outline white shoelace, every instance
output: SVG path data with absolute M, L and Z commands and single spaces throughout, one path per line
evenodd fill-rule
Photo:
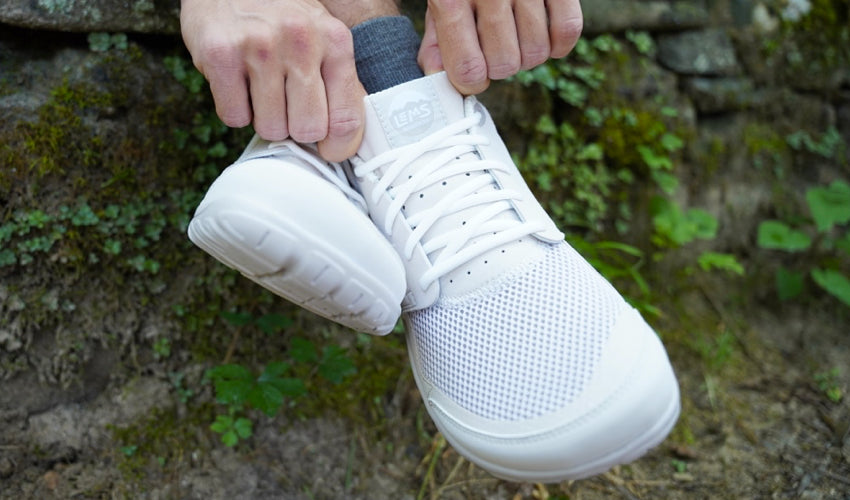
M 280 150 L 286 150 L 306 162 L 325 178 L 337 187 L 366 214 L 368 210 L 365 199 L 358 191 L 351 186 L 343 168 L 339 163 L 326 162 L 319 157 L 317 153 L 312 153 L 305 150 L 304 147 L 289 139 L 282 141 L 270 142 L 267 147 L 268 153 L 275 154 Z
M 403 257 L 410 259 L 417 245 L 421 243 L 426 255 L 442 250 L 431 262 L 432 267 L 420 277 L 419 284 L 423 289 L 461 265 L 497 247 L 545 229 L 543 223 L 530 223 L 511 217 L 496 218 L 499 214 L 513 210 L 512 200 L 519 200 L 524 195 L 516 190 L 500 189 L 477 192 L 496 181 L 491 175 L 478 175 L 469 179 L 447 193 L 431 207 L 409 216 L 407 220 L 413 231 L 405 244 Z M 484 118 L 480 113 L 474 113 L 410 145 L 388 151 L 355 167 L 355 175 L 361 178 L 387 167 L 371 193 L 367 193 L 373 203 L 377 203 L 381 196 L 389 196 L 392 200 L 382 221 L 376 221 L 387 235 L 391 235 L 393 222 L 401 213 L 408 200 L 415 192 L 456 175 L 480 171 L 485 173 L 498 170 L 510 172 L 509 167 L 498 161 L 479 159 L 475 150 L 476 146 L 489 144 L 489 139 L 481 134 L 466 134 L 468 130 Z M 424 236 L 435 223 L 442 218 L 474 206 L 482 206 L 480 210 L 460 227 L 423 241 Z M 425 162 L 417 165 L 409 172 L 411 164 L 432 151 L 437 155 Z M 404 173 L 410 177 L 397 185 L 394 184 Z M 463 158 L 470 153 L 476 155 L 475 159 Z M 466 245 L 475 238 L 475 245 Z

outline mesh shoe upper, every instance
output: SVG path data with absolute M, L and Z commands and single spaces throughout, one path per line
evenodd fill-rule
M 407 321 L 417 346 L 425 377 L 464 408 L 485 418 L 510 421 L 533 418 L 565 406 L 581 394 L 599 359 L 611 328 L 622 305 L 622 298 L 569 245 L 562 243 L 547 248 L 541 260 L 520 268 L 481 290 L 461 297 L 442 300 L 428 308 L 410 312 Z

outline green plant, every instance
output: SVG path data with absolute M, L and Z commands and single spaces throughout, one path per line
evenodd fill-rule
M 720 270 L 740 276 L 744 275 L 745 269 L 735 256 L 731 254 L 707 251 L 700 254 L 697 260 L 698 265 L 703 271 Z
M 735 352 L 736 336 L 730 331 L 725 329 L 715 336 L 704 335 L 695 342 L 694 346 L 701 358 L 705 364 L 708 371 L 715 372 L 719 371 L 728 364 Z
M 157 359 L 166 359 L 171 356 L 171 340 L 166 337 L 161 337 L 154 342 L 153 345 L 154 357 Z
M 279 313 L 270 313 L 255 317 L 249 313 L 234 311 L 221 311 L 220 316 L 233 326 L 242 327 L 253 325 L 257 326 L 264 334 L 273 334 L 278 333 L 292 325 L 293 321 L 290 317 Z
M 765 220 L 760 223 L 757 234 L 757 244 L 761 249 L 782 251 L 787 253 L 800 254 L 802 258 L 795 259 L 795 268 L 791 269 L 781 266 L 776 270 L 775 280 L 778 296 L 783 300 L 795 298 L 804 291 L 806 274 L 822 289 L 846 305 L 850 307 L 850 280 L 848 276 L 850 256 L 850 185 L 837 179 L 829 185 L 809 188 L 805 195 L 809 217 L 800 217 L 801 222 L 795 226 L 779 220 Z
M 105 52 L 111 49 L 124 50 L 128 49 L 128 40 L 126 34 L 122 33 L 111 34 L 102 32 L 93 32 L 88 34 L 87 38 L 90 50 L 97 52 Z
M 169 372 L 168 377 L 181 402 L 185 404 L 194 396 L 194 391 L 188 388 L 183 385 L 185 374 L 181 372 Z
M 48 212 L 41 209 L 17 210 L 12 217 L 0 226 L 0 267 L 19 265 L 26 266 L 40 257 L 63 263 L 97 263 L 105 260 L 140 273 L 158 274 L 162 263 L 147 254 L 160 239 L 162 232 L 168 228 L 175 228 L 183 232 L 182 218 L 165 212 L 162 202 L 155 200 L 134 200 L 122 206 L 110 204 L 102 208 L 94 208 L 87 198 L 80 197 L 74 206 L 61 205 L 55 212 Z M 144 252 L 127 255 L 129 250 Z M 189 207 L 180 207 L 178 211 Z
M 305 390 L 303 381 L 295 378 L 284 376 L 290 371 L 290 365 L 283 362 L 274 362 L 267 365 L 259 375 L 253 373 L 247 368 L 239 364 L 226 364 L 218 366 L 209 370 L 206 375 L 214 384 L 217 401 L 232 408 L 241 409 L 247 406 L 255 408 L 271 416 L 277 412 L 286 397 L 295 398 L 304 394 Z
M 650 211 L 655 230 L 653 241 L 658 247 L 677 248 L 698 239 L 709 240 L 715 238 L 718 226 L 717 219 L 704 210 L 693 208 L 683 212 L 673 201 L 665 197 L 655 196 L 650 203 Z
M 806 151 L 828 159 L 833 159 L 841 161 L 845 158 L 847 152 L 845 143 L 839 131 L 834 127 L 830 127 L 819 139 L 813 138 L 808 132 L 801 130 L 788 135 L 786 138 L 787 143 L 796 151 Z
M 229 447 L 235 445 L 250 428 L 243 420 L 251 421 L 245 412 L 253 408 L 273 417 L 283 406 L 287 400 L 296 401 L 308 393 L 309 386 L 315 384 L 314 375 L 335 385 L 339 384 L 357 371 L 354 363 L 346 350 L 336 345 L 325 345 L 320 349 L 310 340 L 300 337 L 291 339 L 287 360 L 268 363 L 260 373 L 238 363 L 225 363 L 208 370 L 204 377 L 213 384 L 217 402 L 227 408 L 227 414 L 218 416 L 211 429 L 222 435 L 222 442 Z M 239 329 L 255 327 L 267 335 L 278 333 L 292 324 L 292 320 L 285 315 L 274 313 L 256 316 L 243 312 L 221 312 L 222 319 Z
M 240 440 L 250 438 L 253 434 L 253 423 L 250 419 L 243 417 L 236 417 L 231 414 L 226 415 L 218 415 L 215 421 L 210 427 L 210 429 L 220 434 L 222 442 L 229 447 L 235 446 Z
M 674 167 L 680 163 L 688 132 L 677 110 L 661 96 L 639 101 L 623 98 L 617 90 L 618 80 L 609 80 L 607 75 L 616 74 L 621 79 L 648 66 L 656 50 L 651 36 L 642 32 L 629 32 L 624 36 L 632 45 L 622 43 L 609 34 L 580 40 L 570 58 L 553 61 L 516 76 L 515 80 L 525 86 L 537 85 L 563 106 L 552 106 L 552 112 L 541 116 L 532 131 L 527 152 L 515 155 L 515 160 L 559 226 L 569 230 L 569 241 L 606 277 L 631 283 L 633 293 L 628 294 L 629 301 L 644 312 L 659 313 L 651 304 L 649 285 L 639 271 L 646 260 L 641 246 L 616 240 L 629 233 L 637 198 L 638 179 L 651 179 L 651 187 L 658 192 L 648 204 L 654 230 L 650 242 L 660 250 L 654 256 L 659 259 L 661 252 L 680 247 L 699 239 L 707 241 L 716 237 L 718 221 L 706 211 L 694 208 L 683 210 L 672 199 L 679 186 Z M 743 274 L 743 267 L 733 255 L 706 251 L 699 258 L 698 269 Z M 612 242 L 611 232 L 619 235 Z
M 302 380 L 284 376 L 289 370 L 289 365 L 282 362 L 275 362 L 266 366 L 263 372 L 257 375 L 244 366 L 237 364 L 224 364 L 208 370 L 206 376 L 214 385 L 217 402 L 227 406 L 228 415 L 218 415 L 215 422 L 210 426 L 212 430 L 222 435 L 222 442 L 227 446 L 234 446 L 240 438 L 244 439 L 251 436 L 252 423 L 250 419 L 238 415 L 246 408 L 255 408 L 272 417 L 278 410 L 286 397 L 297 398 L 306 392 Z
M 840 403 L 844 397 L 844 392 L 840 382 L 840 372 L 838 367 L 835 367 L 827 371 L 814 374 L 814 380 L 819 390 L 833 403 Z
M 119 448 L 122 453 L 126 456 L 128 457 L 132 457 L 136 453 L 138 449 L 138 445 L 126 445 L 128 446 L 123 446 Z

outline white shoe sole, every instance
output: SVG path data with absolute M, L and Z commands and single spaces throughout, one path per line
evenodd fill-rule
M 577 467 L 530 472 L 507 468 L 495 463 L 491 463 L 481 458 L 475 458 L 474 463 L 499 478 L 510 481 L 525 482 L 555 483 L 567 480 L 578 480 L 598 475 L 606 472 L 615 466 L 631 463 L 662 443 L 673 429 L 680 415 L 680 405 L 678 396 L 669 402 L 669 406 L 660 415 L 657 424 L 635 440 L 624 444 L 622 449 L 617 450 L 607 455 Z M 460 455 L 469 456 L 468 451 L 456 446 Z
M 282 168 L 279 161 L 258 158 L 228 168 L 210 188 L 189 226 L 189 237 L 195 244 L 220 261 L 276 294 L 321 316 L 356 330 L 381 335 L 391 332 L 400 314 L 400 303 L 406 289 L 404 268 L 394 249 L 368 218 L 353 205 L 339 190 L 315 176 L 297 168 Z

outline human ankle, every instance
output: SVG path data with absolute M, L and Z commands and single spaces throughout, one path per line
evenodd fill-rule
M 400 12 L 396 4 L 395 0 L 321 0 L 321 2 L 330 13 L 332 15 L 343 22 L 350 28 L 362 23 L 379 17 L 398 16 Z
M 417 62 L 417 55 L 421 39 L 408 18 L 396 15 L 370 19 L 352 28 L 356 68 L 360 80 L 367 92 L 372 94 L 409 81 L 422 77 L 423 73 Z

